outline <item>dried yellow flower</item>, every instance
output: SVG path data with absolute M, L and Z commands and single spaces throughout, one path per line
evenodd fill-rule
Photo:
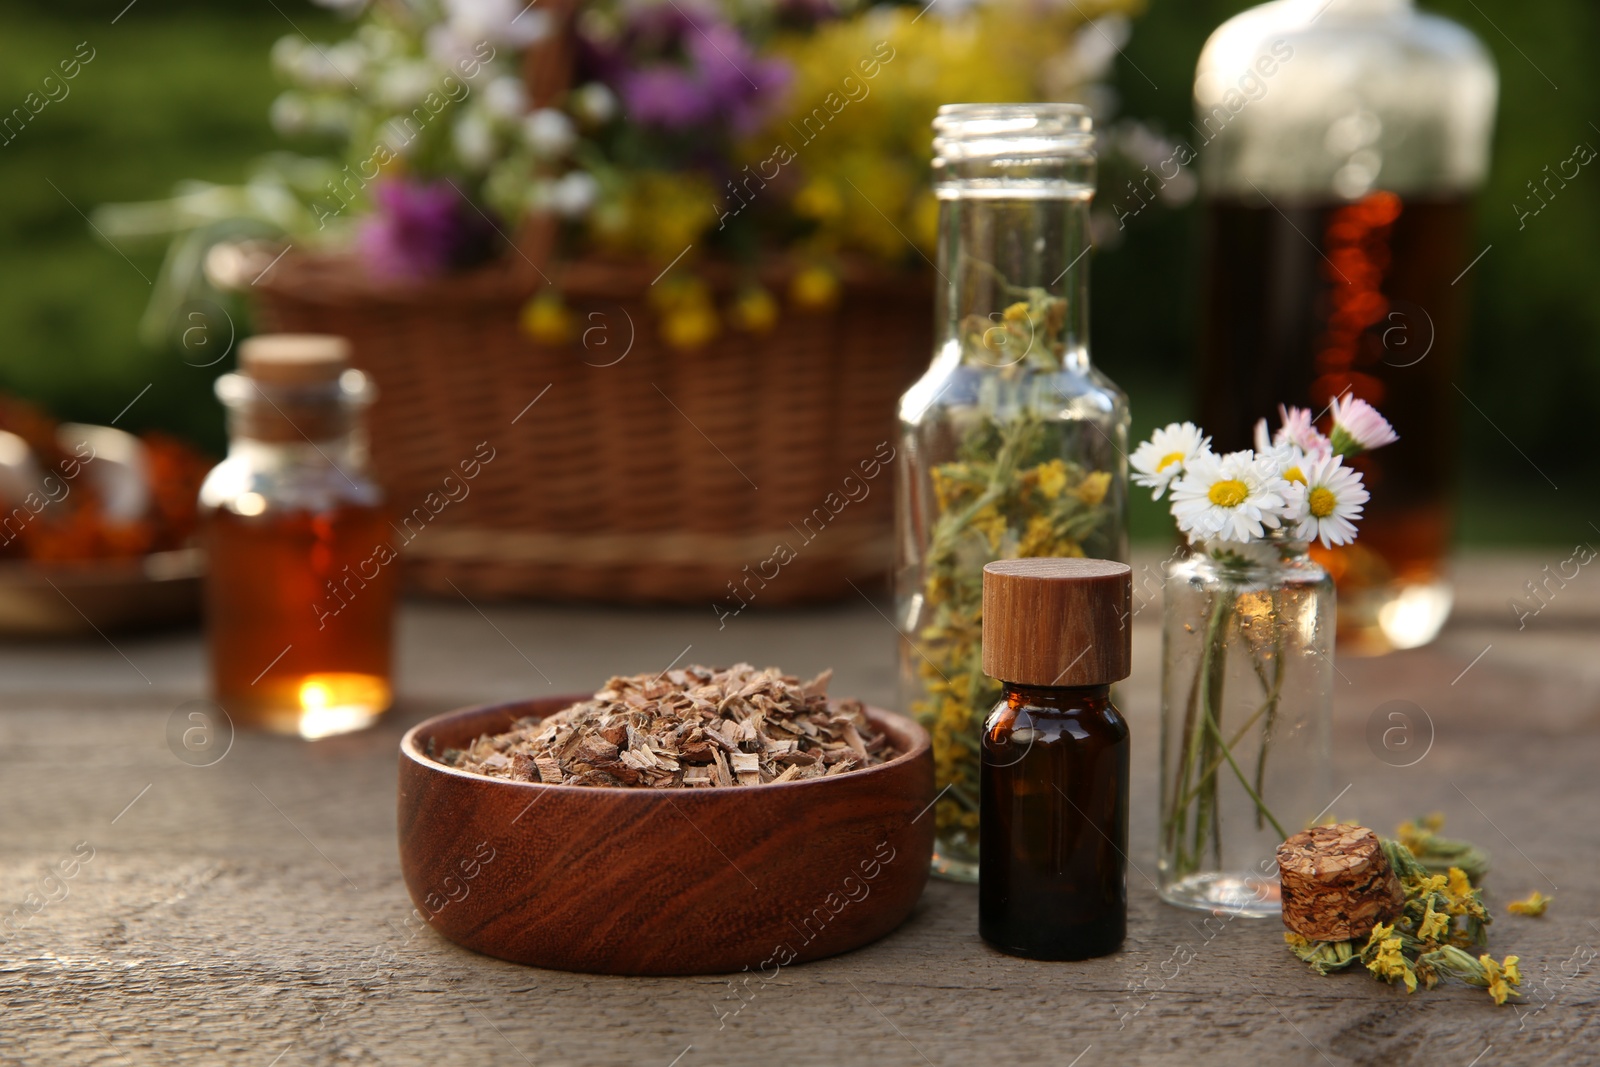
M 1433 899 L 1430 898 L 1424 915 L 1418 926 L 1417 939 L 1423 942 L 1442 942 L 1448 939 L 1451 918 L 1448 912 L 1442 913 L 1435 911 Z
M 664 315 L 661 326 L 662 337 L 672 348 L 689 349 L 702 346 L 715 338 L 719 331 L 719 324 L 715 312 L 709 304 L 693 301 L 673 309 Z
M 1111 483 L 1111 476 L 1109 472 L 1101 471 L 1088 474 L 1080 484 L 1077 490 L 1078 498 L 1091 507 L 1097 506 L 1105 499 Z
M 1497 1005 L 1503 1005 L 1510 996 L 1517 995 L 1512 988 L 1520 984 L 1520 972 L 1518 966 L 1518 956 L 1508 956 L 1503 963 L 1497 963 L 1489 954 L 1482 954 L 1478 959 L 1487 975 L 1487 989 Z
M 1058 457 L 1036 467 L 1034 472 L 1038 489 L 1047 499 L 1054 500 L 1059 498 L 1068 481 L 1068 473 L 1064 462 Z M 1096 477 L 1091 474 L 1089 478 Z
M 1535 890 L 1527 898 L 1510 902 L 1507 906 L 1507 910 L 1511 913 L 1531 917 L 1537 917 L 1542 916 L 1554 898 L 1546 896 L 1539 891 Z
M 978 511 L 971 519 L 971 526 L 984 534 L 988 541 L 991 551 L 998 551 L 1008 525 L 1004 517 L 993 504 L 989 504 Z
M 759 286 L 753 286 L 743 291 L 734 302 L 729 315 L 737 328 L 751 333 L 764 333 L 770 331 L 777 322 L 779 310 L 777 301 L 767 290 Z
M 1391 982 L 1398 980 L 1403 981 L 1409 993 L 1415 993 L 1418 984 L 1416 975 L 1409 962 L 1401 952 L 1403 940 L 1397 937 L 1386 937 L 1380 942 L 1379 951 L 1367 965 L 1370 972 L 1380 979 Z
M 834 273 L 820 266 L 812 266 L 800 271 L 793 279 L 790 286 L 790 298 L 798 306 L 811 309 L 821 309 L 832 305 L 837 299 L 840 287 L 838 279 Z
M 521 313 L 519 324 L 524 333 L 535 342 L 553 347 L 567 344 L 572 335 L 573 327 L 571 314 L 557 294 L 546 290 L 525 304 Z

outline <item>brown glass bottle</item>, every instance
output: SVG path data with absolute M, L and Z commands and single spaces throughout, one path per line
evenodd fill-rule
M 1126 861 L 1129 791 L 1130 733 L 1125 719 L 1111 701 L 1110 684 L 1128 674 L 1131 573 L 1125 565 L 1095 560 L 1026 559 L 990 564 L 984 574 L 984 670 L 1003 682 L 1003 697 L 985 722 L 980 765 L 979 933 L 987 943 L 1009 954 L 1043 960 L 1080 960 L 1116 952 L 1126 935 Z
M 1121 946 L 1126 930 L 1125 850 L 1128 824 L 1129 729 L 1110 699 L 1109 686 L 1059 688 L 1006 685 L 1003 700 L 986 721 L 981 764 L 980 934 L 987 942 L 1010 954 L 1048 960 L 1076 960 L 1109 954 Z

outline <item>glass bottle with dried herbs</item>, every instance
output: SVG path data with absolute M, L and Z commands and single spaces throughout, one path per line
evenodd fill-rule
M 935 873 L 972 881 L 977 875 L 979 775 L 983 722 L 1001 690 L 981 669 L 982 568 L 993 560 L 1028 557 L 1127 558 L 1126 448 L 1129 419 L 1125 394 L 1089 363 L 1087 324 L 1089 213 L 1095 166 L 1090 117 L 1081 107 L 1061 104 L 964 105 L 945 105 L 935 120 L 935 187 L 940 206 L 939 291 L 933 364 L 900 401 L 901 447 L 898 470 L 896 595 L 901 631 L 901 701 L 929 728 L 933 741 L 939 798 Z

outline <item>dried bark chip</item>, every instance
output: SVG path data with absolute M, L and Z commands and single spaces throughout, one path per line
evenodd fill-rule
M 614 676 L 593 697 L 540 720 L 525 717 L 504 733 L 480 737 L 464 750 L 447 750 L 439 759 L 452 766 L 496 777 L 556 784 L 669 788 L 720 788 L 805 779 L 880 763 L 898 755 L 891 741 L 870 722 L 860 701 L 844 700 L 830 706 L 825 694 L 831 671 L 802 684 L 796 677 L 739 663 L 725 671 L 691 665 L 662 675 Z

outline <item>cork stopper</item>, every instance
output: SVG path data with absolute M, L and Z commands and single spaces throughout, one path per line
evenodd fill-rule
M 1014 684 L 1065 687 L 1109 684 L 1127 677 L 1131 669 L 1131 569 L 1125 564 L 1102 560 L 1066 558 L 1033 558 L 992 562 L 983 568 L 983 670 L 991 677 Z
M 272 386 L 312 386 L 334 382 L 349 365 L 350 345 L 343 337 L 325 334 L 264 334 L 251 337 L 241 343 L 239 351 L 239 371 L 259 383 Z
M 350 368 L 350 344 L 340 336 L 320 334 L 263 334 L 246 339 L 239 347 L 239 372 L 219 377 L 215 391 L 228 409 L 231 436 L 270 443 L 317 442 L 340 438 L 355 428 L 355 415 L 371 401 L 374 390 L 364 374 Z
M 1375 923 L 1390 921 L 1401 912 L 1405 899 L 1403 888 L 1373 830 L 1350 823 L 1315 827 L 1292 836 L 1276 849 L 1282 890 L 1282 917 L 1287 928 L 1311 940 L 1340 941 L 1368 936 Z

